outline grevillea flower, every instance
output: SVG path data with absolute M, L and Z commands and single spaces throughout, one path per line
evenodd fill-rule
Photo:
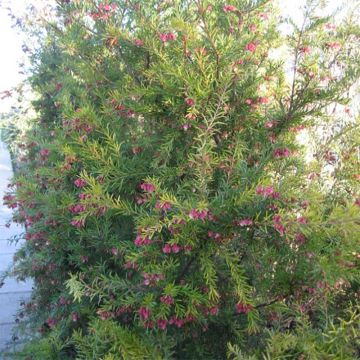
M 74 183 L 75 186 L 81 188 L 85 187 L 87 184 L 88 183 L 84 180 L 79 178 L 75 180 Z
M 195 101 L 194 100 L 190 98 L 186 98 L 185 101 L 188 106 L 192 106 L 195 105 Z
M 72 225 L 77 228 L 81 228 L 85 226 L 85 219 L 75 219 L 71 221 L 71 225 Z
M 211 307 L 209 310 L 209 313 L 212 315 L 217 315 L 219 311 L 219 307 L 217 306 L 213 306 L 215 307 Z
M 274 156 L 275 158 L 288 157 L 290 156 L 290 152 L 288 148 L 278 148 L 274 150 Z
M 163 253 L 167 254 L 171 253 L 172 249 L 170 244 L 165 244 L 162 249 Z
M 160 202 L 158 201 L 155 206 L 156 209 L 160 209 L 164 211 L 168 211 L 171 210 L 171 204 L 168 202 Z
M 207 211 L 209 210 L 202 210 L 192 209 L 189 214 L 189 217 L 192 219 L 200 219 L 204 221 L 207 217 L 209 212 Z
M 256 24 L 251 24 L 249 27 L 250 32 L 256 32 L 257 28 Z
M 56 319 L 55 319 L 51 317 L 49 317 L 46 321 L 47 325 L 51 328 L 54 328 L 57 322 Z
M 160 33 L 159 36 L 160 40 L 164 43 L 170 41 L 176 40 L 176 34 L 172 33 L 173 32 L 170 32 L 166 33 Z
M 325 44 L 326 46 L 327 47 L 334 50 L 338 50 L 342 47 L 341 46 L 339 43 L 335 42 L 330 42 Z
M 138 312 L 141 320 L 145 320 L 149 319 L 151 313 L 149 309 L 146 307 L 141 307 Z
M 246 314 L 250 312 L 253 308 L 254 307 L 250 304 L 237 303 L 235 306 L 236 312 L 238 313 L 242 313 Z
M 151 193 L 155 191 L 155 186 L 153 184 L 149 183 L 142 183 L 140 186 L 141 189 L 146 192 Z
M 285 232 L 285 228 L 281 223 L 281 216 L 279 215 L 275 215 L 273 218 L 274 224 L 274 228 L 279 232 L 280 236 L 284 236 Z
M 258 97 L 257 102 L 261 104 L 265 104 L 269 103 L 269 99 L 266 97 Z
M 134 244 L 137 246 L 142 246 L 151 244 L 151 242 L 152 242 L 150 238 L 146 237 L 142 237 L 141 235 L 138 235 L 134 241 Z
M 164 330 L 166 329 L 167 324 L 167 320 L 165 319 L 158 319 L 157 321 L 157 325 L 159 329 Z
M 249 226 L 253 225 L 253 221 L 251 219 L 247 218 L 246 219 L 238 220 L 236 221 L 236 225 L 243 227 L 245 226 Z
M 216 240 L 217 241 L 221 241 L 222 239 L 222 238 L 221 234 L 216 232 L 210 231 L 208 231 L 208 236 Z
M 355 200 L 355 205 L 360 206 L 360 198 L 359 198 Z
M 266 122 L 264 126 L 266 129 L 271 129 L 277 126 L 278 122 L 276 121 L 268 121 L 270 122 Z
M 139 39 L 135 39 L 134 41 L 135 45 L 140 47 L 143 46 L 144 43 L 143 40 Z
M 40 156 L 43 158 L 47 158 L 49 156 L 50 152 L 50 150 L 45 148 L 43 150 L 42 148 L 39 152 Z
M 76 204 L 71 206 L 70 205 L 69 211 L 74 214 L 77 214 L 85 211 L 86 210 L 86 206 L 82 204 Z
M 252 52 L 255 52 L 257 47 L 257 44 L 255 42 L 251 42 L 249 43 L 245 46 L 245 50 Z
M 223 11 L 226 12 L 234 12 L 238 9 L 234 6 L 232 5 L 226 5 L 223 7 Z
M 171 247 L 172 252 L 175 253 L 179 253 L 181 249 L 181 247 L 179 245 L 175 244 L 174 243 Z
M 174 314 L 174 317 L 173 315 L 169 321 L 170 326 L 171 325 L 173 324 L 177 327 L 180 328 L 185 324 L 185 320 L 183 319 L 177 318 Z
M 172 296 L 170 295 L 163 295 L 165 296 L 161 296 L 160 299 L 161 302 L 167 305 L 170 305 L 174 303 L 174 300 Z

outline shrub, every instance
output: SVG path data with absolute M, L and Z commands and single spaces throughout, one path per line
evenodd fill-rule
M 55 17 L 42 23 L 45 32 L 39 49 L 32 54 L 31 86 L 40 95 L 33 105 L 38 114 L 21 145 L 26 151 L 6 201 L 14 210 L 14 220 L 26 225 L 26 243 L 17 256 L 15 272 L 19 277 L 33 276 L 36 286 L 32 301 L 26 305 L 32 327 L 40 333 L 19 355 L 35 359 L 262 359 L 355 359 L 359 352 L 359 340 L 355 332 L 359 329 L 359 214 L 358 185 L 356 117 L 349 114 L 351 96 L 348 92 L 359 78 L 359 26 L 347 19 L 335 26 L 332 19 L 314 16 L 320 5 L 309 2 L 302 25 L 293 24 L 293 32 L 287 36 L 279 32 L 279 12 L 270 0 L 222 2 L 209 0 L 139 1 L 118 0 L 110 3 L 59 0 Z M 348 139 L 336 148 L 322 146 L 321 153 L 307 161 L 308 147 L 299 144 L 298 137 L 325 122 L 329 122 L 342 118 L 340 132 L 331 140 Z M 328 180 L 322 177 L 328 168 L 335 169 Z M 335 103 L 343 111 L 330 112 Z

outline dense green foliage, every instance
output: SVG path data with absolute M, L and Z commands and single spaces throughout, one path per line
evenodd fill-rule
M 36 286 L 32 301 L 25 306 L 32 330 L 38 333 L 17 357 L 31 359 L 353 359 L 359 357 L 359 245 L 360 215 L 357 120 L 350 103 L 353 86 L 359 78 L 359 26 L 349 18 L 334 26 L 333 19 L 314 16 L 320 5 L 309 2 L 302 26 L 292 25 L 291 35 L 281 35 L 279 13 L 270 0 L 235 0 L 224 3 L 213 0 L 130 1 L 117 0 L 110 4 L 89 0 L 58 1 L 55 18 L 42 20 L 43 45 L 32 53 L 31 88 L 40 95 L 32 105 L 38 114 L 19 143 L 19 171 L 5 200 L 14 210 L 14 220 L 26 225 L 26 244 L 18 253 L 14 272 L 21 278 L 33 276 Z M 321 124 L 332 124 L 335 117 L 339 126 L 333 146 L 323 147 L 307 161 L 308 150 L 296 138 Z M 336 169 L 325 182 L 324 170 Z

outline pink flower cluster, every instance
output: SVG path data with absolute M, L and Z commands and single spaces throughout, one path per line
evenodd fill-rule
M 83 228 L 85 225 L 85 219 L 74 219 L 71 221 L 71 225 L 72 225 L 77 228 Z
M 209 237 L 214 239 L 218 242 L 221 242 L 222 240 L 222 235 L 219 233 L 211 231 L 208 231 L 208 235 Z
M 88 134 L 92 132 L 95 129 L 90 124 L 82 122 L 83 121 L 79 118 L 75 118 L 75 119 L 63 121 L 63 126 L 69 128 L 69 130 L 78 132 L 79 133 L 84 133 Z M 68 134 L 70 133 L 68 130 Z
M 143 46 L 144 42 L 143 40 L 139 39 L 135 39 L 134 41 L 135 45 L 139 47 Z
M 151 312 L 149 308 L 145 307 L 141 307 L 138 312 L 139 314 L 140 319 L 144 321 L 145 320 L 149 319 L 151 314 Z
M 281 223 L 281 217 L 280 215 L 276 215 L 273 217 L 274 227 L 278 232 L 279 232 L 280 236 L 284 236 L 285 232 L 285 228 Z
M 267 129 L 271 129 L 276 127 L 278 123 L 278 122 L 274 120 L 275 121 L 269 121 L 265 123 L 264 127 Z
M 253 53 L 256 51 L 258 43 L 257 45 L 257 43 L 253 41 L 253 42 L 248 43 L 245 47 L 245 51 L 246 50 Z
M 15 209 L 18 205 L 16 201 L 16 197 L 13 195 L 6 195 L 3 197 L 3 201 L 6 206 L 11 209 Z
M 73 214 L 78 214 L 82 212 L 86 211 L 86 206 L 83 204 L 74 204 L 69 207 L 69 211 Z
M 258 195 L 262 195 L 262 196 L 274 199 L 278 199 L 280 197 L 280 193 L 275 191 L 274 187 L 272 186 L 262 187 L 264 186 L 259 186 L 258 188 L 257 186 L 256 192 Z
M 141 246 L 148 245 L 152 243 L 151 239 L 145 236 L 144 238 L 143 236 L 139 234 L 134 241 L 134 244 L 137 246 Z
M 290 156 L 290 152 L 288 148 L 278 148 L 274 150 L 274 154 L 273 152 L 275 158 L 288 157 Z
M 171 245 L 167 243 L 167 245 L 166 243 L 162 249 L 163 253 L 167 254 L 174 253 L 179 253 L 181 251 L 181 247 L 179 245 L 175 244 Z
M 105 4 L 103 3 L 99 5 L 99 10 L 100 11 L 91 13 L 90 15 L 93 19 L 94 20 L 103 20 L 105 21 L 109 19 L 114 13 L 117 8 L 117 6 L 115 3 L 109 4 Z
M 233 12 L 237 11 L 237 8 L 235 6 L 231 5 L 226 5 L 223 7 L 223 11 L 226 12 Z
M 204 221 L 209 218 L 210 212 L 209 214 L 209 210 L 205 210 L 192 209 L 189 213 L 189 217 L 192 219 L 199 219 L 203 221 Z
M 250 304 L 237 303 L 235 306 L 236 313 L 242 313 L 246 314 L 250 312 L 253 308 L 254 307 Z
M 165 211 L 165 212 L 171 210 L 171 204 L 168 202 L 160 202 L 158 201 L 155 206 L 156 209 L 159 209 Z
M 248 218 L 247 218 L 240 220 L 236 220 L 234 221 L 235 225 L 243 227 L 248 226 L 254 225 L 253 224 L 253 223 L 252 219 Z
M 79 178 L 74 181 L 74 185 L 79 188 L 82 188 L 86 186 L 87 184 L 88 183 L 84 180 Z
M 174 300 L 172 296 L 170 295 L 165 295 L 160 297 L 160 301 L 164 304 L 168 305 L 172 305 L 174 302 Z
M 156 285 L 156 283 L 160 281 L 165 279 L 165 276 L 162 274 L 155 274 L 147 273 L 143 272 L 142 275 L 144 279 L 143 284 L 146 286 L 152 286 Z
M 173 41 L 176 40 L 177 37 L 176 34 L 172 33 L 173 32 L 170 32 L 166 33 L 161 33 L 160 32 L 159 37 L 161 41 L 161 42 L 165 43 L 169 41 Z
M 48 157 L 50 153 L 50 150 L 46 148 L 44 148 L 40 150 L 39 153 L 41 157 L 42 160 L 46 160 Z
M 195 101 L 194 100 L 190 98 L 186 98 L 185 101 L 188 106 L 194 106 L 195 105 Z
M 141 189 L 145 192 L 151 193 L 155 191 L 155 186 L 153 184 L 149 183 L 142 183 L 140 186 Z

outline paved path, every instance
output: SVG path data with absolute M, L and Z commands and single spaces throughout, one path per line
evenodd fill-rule
M 14 253 L 19 248 L 20 244 L 10 244 L 8 239 L 22 233 L 22 228 L 12 223 L 9 229 L 4 226 L 11 218 L 11 210 L 2 204 L 2 199 L 7 188 L 7 184 L 12 176 L 12 170 L 10 157 L 5 144 L 0 141 L 0 275 L 11 266 Z M 15 345 L 12 339 L 12 332 L 15 322 L 17 310 L 20 308 L 20 302 L 29 298 L 31 291 L 32 282 L 17 282 L 15 279 L 7 278 L 4 284 L 0 289 L 0 351 L 5 349 L 11 344 L 10 348 Z

